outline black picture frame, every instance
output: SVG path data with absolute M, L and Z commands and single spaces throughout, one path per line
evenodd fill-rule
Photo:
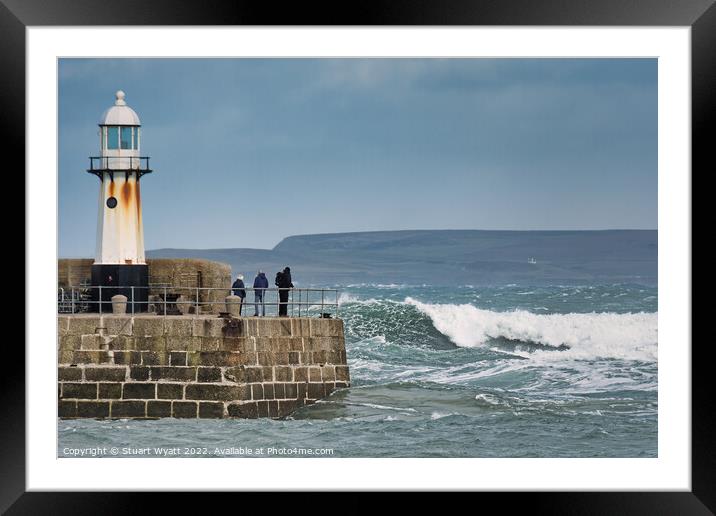
M 269 2 L 205 0 L 124 0 L 120 3 L 103 0 L 0 0 L 0 129 L 3 154 L 19 158 L 18 167 L 25 168 L 25 30 L 28 26 L 143 25 L 437 25 L 662 26 L 690 26 L 692 30 L 692 179 L 695 171 L 708 172 L 707 161 L 712 141 L 708 136 L 716 111 L 716 8 L 713 0 L 517 0 L 382 0 L 344 4 L 323 1 L 282 3 L 280 8 Z M 692 346 L 692 490 L 688 492 L 626 492 L 487 494 L 483 497 L 497 498 L 504 510 L 523 504 L 534 512 L 608 514 L 710 514 L 716 511 L 715 479 L 716 449 L 710 418 L 714 411 L 713 388 L 709 381 L 711 364 L 708 358 L 710 342 Z M 14 361 L 15 367 L 3 369 L 0 403 L 5 417 L 0 425 L 2 468 L 0 475 L 0 510 L 12 514 L 70 513 L 74 514 L 137 513 L 137 498 L 123 493 L 27 493 L 25 487 L 25 356 L 15 348 L 17 356 L 11 356 L 9 346 L 3 358 Z M 164 511 L 169 512 L 186 504 L 186 497 L 175 493 L 162 502 Z M 294 496 L 293 505 L 300 505 L 303 496 Z

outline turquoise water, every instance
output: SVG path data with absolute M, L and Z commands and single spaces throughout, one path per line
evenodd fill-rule
M 304 407 L 285 420 L 177 420 L 139 421 L 59 420 L 58 456 L 71 456 L 77 448 L 117 448 L 122 456 L 176 453 L 181 456 L 247 456 L 247 448 L 263 455 L 294 456 L 312 449 L 336 457 L 657 457 L 657 288 L 622 284 L 606 285 L 531 287 L 512 285 L 496 287 L 435 287 L 424 285 L 342 285 L 340 315 L 345 320 L 347 353 L 353 385 L 312 406 Z

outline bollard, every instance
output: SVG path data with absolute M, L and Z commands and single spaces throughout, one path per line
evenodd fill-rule
M 112 304 L 112 310 L 113 314 L 126 314 L 127 304 L 127 297 L 123 295 L 117 294 L 119 295 L 112 296 L 111 300 Z
M 230 295 L 225 297 L 226 310 L 231 316 L 236 318 L 240 317 L 240 313 L 242 298 L 238 296 L 234 295 Z
M 180 295 L 175 302 L 178 309 L 182 314 L 182 315 L 186 315 L 190 313 L 190 309 L 193 307 L 189 298 L 183 295 Z

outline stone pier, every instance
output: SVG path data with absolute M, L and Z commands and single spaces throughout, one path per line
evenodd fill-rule
M 215 315 L 161 316 L 148 314 L 124 315 L 75 314 L 58 316 L 58 413 L 60 418 L 232 418 L 283 417 L 300 407 L 330 395 L 334 390 L 349 387 L 350 381 L 346 358 L 343 321 L 336 319 L 314 318 L 223 318 Z

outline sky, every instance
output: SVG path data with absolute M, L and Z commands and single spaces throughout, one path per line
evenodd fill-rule
M 115 91 L 121 88 L 142 122 L 141 156 L 150 156 L 153 173 L 141 177 L 145 248 L 272 248 L 284 237 L 301 234 L 408 229 L 657 229 L 657 59 L 78 59 L 59 59 L 58 126 L 59 254 L 63 257 L 94 257 L 99 179 L 87 172 L 89 157 L 99 155 L 98 120 L 113 103 Z

